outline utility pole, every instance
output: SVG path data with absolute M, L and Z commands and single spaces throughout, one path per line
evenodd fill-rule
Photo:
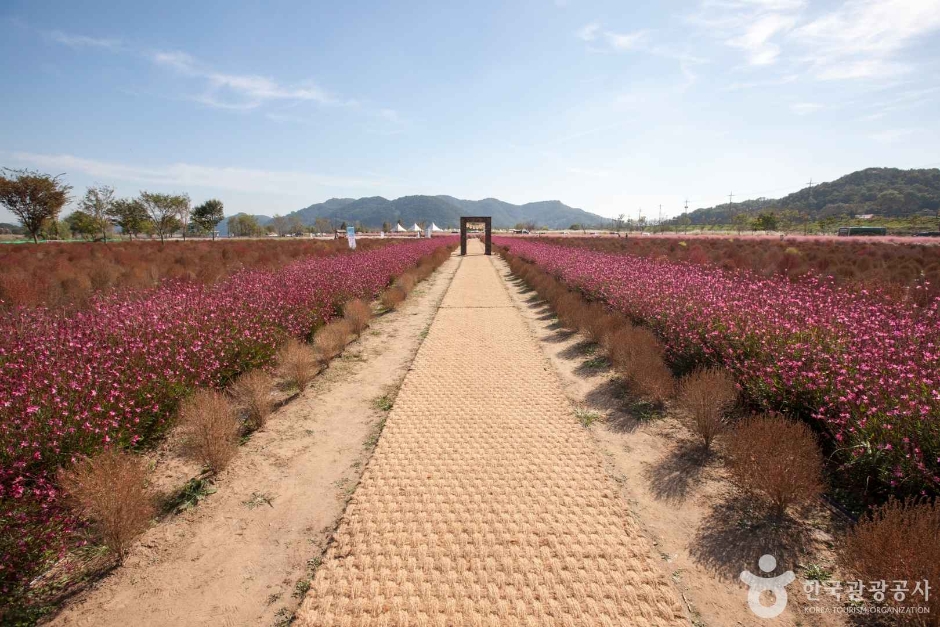
M 640 228 L 640 220 L 641 216 L 642 208 L 638 208 L 637 228 L 639 232 Z
M 813 201 L 812 191 L 813 185 L 813 181 L 812 176 L 808 183 L 809 193 L 809 202 L 807 207 L 806 218 L 804 222 L 804 235 L 808 235 L 808 224 L 810 217 L 810 212 Z
M 733 204 L 733 190 L 729 195 L 729 215 L 731 216 L 732 224 L 732 229 L 735 223 L 736 213 Z
M 659 231 L 662 232 L 662 206 L 663 205 L 659 204 L 659 210 L 658 223 Z

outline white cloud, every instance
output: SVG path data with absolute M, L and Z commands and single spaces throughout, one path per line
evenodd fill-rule
M 618 33 L 609 31 L 604 33 L 607 40 L 611 47 L 617 50 L 628 50 L 635 49 L 646 42 L 648 35 L 647 31 L 637 31 L 629 33 Z
M 883 143 L 894 143 L 916 132 L 915 129 L 903 128 L 898 129 L 890 129 L 868 135 L 869 138 L 875 141 Z
M 189 54 L 178 51 L 159 51 L 150 54 L 150 58 L 154 64 L 171 68 L 187 77 L 200 78 L 206 81 L 206 93 L 193 99 L 209 106 L 240 109 L 257 107 L 263 102 L 272 100 L 311 101 L 322 105 L 357 106 L 357 102 L 353 100 L 343 100 L 327 92 L 310 81 L 293 85 L 284 85 L 268 77 L 250 74 L 234 74 L 218 72 L 199 63 Z M 233 95 L 241 100 L 231 101 Z
M 47 36 L 54 42 L 74 48 L 80 48 L 84 47 L 108 49 L 117 49 L 121 47 L 121 40 L 114 38 L 97 38 L 66 33 L 58 30 L 46 32 Z
M 815 76 L 822 80 L 834 80 L 889 77 L 912 70 L 908 64 L 895 58 L 918 39 L 940 28 L 940 0 L 849 0 L 836 10 L 826 13 L 794 30 L 792 38 L 806 50 L 805 60 L 811 64 Z
M 775 62 L 780 53 L 780 46 L 770 40 L 777 34 L 789 30 L 796 24 L 797 20 L 796 16 L 777 13 L 772 13 L 758 16 L 746 26 L 743 34 L 727 40 L 727 45 L 745 50 L 750 65 L 768 65 Z
M 798 74 L 787 74 L 782 76 L 770 79 L 750 81 L 732 83 L 723 89 L 723 91 L 736 91 L 746 89 L 778 86 L 793 83 L 799 79 Z
M 810 102 L 802 102 L 798 103 L 790 104 L 790 110 L 797 115 L 808 115 L 827 108 L 826 105 Z
M 568 173 L 596 178 L 605 178 L 609 176 L 610 172 L 606 170 L 587 169 L 576 167 L 568 167 L 566 169 Z
M 587 42 L 595 40 L 601 24 L 594 22 L 586 25 L 577 31 L 576 31 L 575 35 L 580 39 Z
M 16 152 L 12 155 L 14 160 L 52 171 L 79 172 L 101 180 L 127 181 L 176 188 L 200 187 L 245 192 L 291 195 L 307 195 L 319 188 L 373 188 L 390 184 L 390 180 L 373 177 L 341 177 L 307 172 L 262 170 L 246 168 L 205 166 L 185 163 L 179 163 L 150 167 L 130 165 L 87 159 L 66 154 L 41 154 Z

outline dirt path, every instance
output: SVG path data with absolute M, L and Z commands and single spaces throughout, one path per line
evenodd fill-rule
M 68 606 L 53 620 L 56 625 L 132 626 L 197 625 L 228 626 L 286 624 L 303 595 L 305 577 L 316 564 L 369 455 L 364 443 L 374 437 L 384 412 L 375 407 L 375 399 L 395 390 L 406 372 L 459 263 L 455 257 L 415 290 L 400 310 L 381 317 L 328 368 L 303 395 L 276 411 L 263 431 L 255 433 L 217 483 L 218 491 L 192 510 L 150 529 L 124 565 Z
M 490 258 L 479 255 L 464 258 L 398 396 L 382 436 L 298 616 L 300 625 L 597 625 L 672 626 L 689 624 L 673 587 L 658 566 L 653 549 L 634 522 L 589 435 L 580 427 L 558 381 Z M 469 250 L 480 254 L 483 245 L 473 240 Z

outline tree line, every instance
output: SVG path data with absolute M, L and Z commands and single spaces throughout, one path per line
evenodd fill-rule
M 183 236 L 212 234 L 214 240 L 216 226 L 224 219 L 223 204 L 219 199 L 210 199 L 193 208 L 189 194 L 171 194 L 142 191 L 137 198 L 117 198 L 113 188 L 106 185 L 89 186 L 78 202 L 78 208 L 62 220 L 58 219 L 62 210 L 72 199 L 71 193 L 73 188 L 62 180 L 63 175 L 54 176 L 32 170 L 4 168 L 0 178 L 0 204 L 16 216 L 26 233 L 37 243 L 41 235 L 46 238 L 61 238 L 67 234 L 74 234 L 87 238 L 107 241 L 116 225 L 126 237 L 135 238 L 141 235 L 156 236 L 162 241 L 180 231 Z

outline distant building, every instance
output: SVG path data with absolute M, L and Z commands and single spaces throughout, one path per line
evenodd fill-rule
M 862 215 L 857 215 L 856 218 L 862 220 L 869 220 L 873 218 L 875 214 L 864 214 Z

